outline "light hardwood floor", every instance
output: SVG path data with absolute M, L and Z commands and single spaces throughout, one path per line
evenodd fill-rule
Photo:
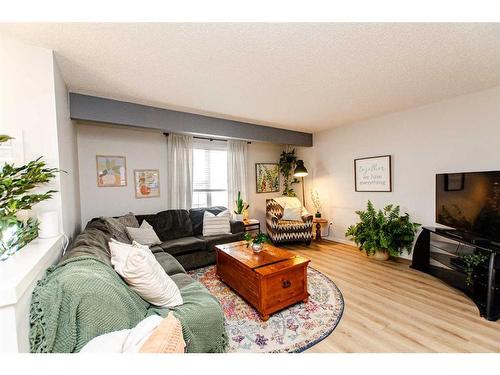
M 403 260 L 382 262 L 369 259 L 357 249 L 348 245 L 327 241 L 312 243 L 309 247 L 298 245 L 289 245 L 284 247 L 312 260 L 310 265 L 332 279 L 343 293 L 345 305 L 344 314 L 339 324 L 332 334 L 324 340 L 307 351 L 309 352 L 500 352 L 500 321 L 490 322 L 480 317 L 474 304 L 460 292 L 448 286 L 434 277 L 409 268 L 409 263 Z

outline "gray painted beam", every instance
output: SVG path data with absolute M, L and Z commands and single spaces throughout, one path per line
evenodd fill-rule
M 159 129 L 165 132 L 181 133 L 206 136 L 267 142 L 300 146 L 312 146 L 312 134 L 229 120 L 159 108 L 155 107 L 74 93 L 70 93 L 70 113 L 71 119 L 148 128 Z

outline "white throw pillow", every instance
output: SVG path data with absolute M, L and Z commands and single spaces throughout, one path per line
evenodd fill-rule
M 225 210 L 216 215 L 213 214 L 208 211 L 204 211 L 203 226 L 203 236 L 210 236 L 226 234 L 231 234 L 230 223 L 230 214 L 228 210 Z
M 135 353 L 139 351 L 142 346 L 162 322 L 163 318 L 157 315 L 152 315 L 139 322 L 133 329 L 125 329 L 104 334 L 96 337 L 89 341 L 80 351 L 80 353 Z
M 278 204 L 284 208 L 300 207 L 301 209 L 301 216 L 307 215 L 311 215 L 310 214 L 297 197 L 292 197 L 283 196 L 279 197 L 273 198 Z M 296 220 L 301 220 L 301 218 L 300 218 Z M 285 220 L 287 219 L 282 219 Z
M 121 243 L 112 239 L 109 243 L 111 255 L 111 262 L 116 272 L 123 278 L 130 288 L 140 295 L 145 300 L 151 304 L 160 307 L 173 307 L 183 304 L 182 296 L 177 286 L 158 262 L 148 247 L 135 242 L 131 245 Z
M 301 215 L 302 211 L 301 207 L 289 207 L 286 204 L 283 210 L 283 215 L 281 219 L 282 220 L 298 221 L 302 220 L 302 219 Z
M 126 231 L 130 240 L 135 241 L 143 245 L 150 246 L 157 245 L 161 244 L 161 241 L 151 225 L 145 220 L 144 220 L 139 228 L 130 227 L 126 227 Z

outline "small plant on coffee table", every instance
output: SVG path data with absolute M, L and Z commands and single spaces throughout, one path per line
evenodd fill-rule
M 244 239 L 247 243 L 247 247 L 249 247 L 251 243 L 252 244 L 261 244 L 265 243 L 269 241 L 268 235 L 264 233 L 260 233 L 255 236 L 255 237 L 249 232 L 248 232 L 244 234 Z

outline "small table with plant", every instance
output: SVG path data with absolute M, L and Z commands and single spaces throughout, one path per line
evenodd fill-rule
M 328 224 L 328 220 L 324 218 L 318 217 L 320 218 L 317 217 L 313 218 L 313 222 L 315 225 L 316 229 L 316 233 L 315 240 L 317 241 L 321 241 L 322 239 L 321 229 L 323 224 Z

